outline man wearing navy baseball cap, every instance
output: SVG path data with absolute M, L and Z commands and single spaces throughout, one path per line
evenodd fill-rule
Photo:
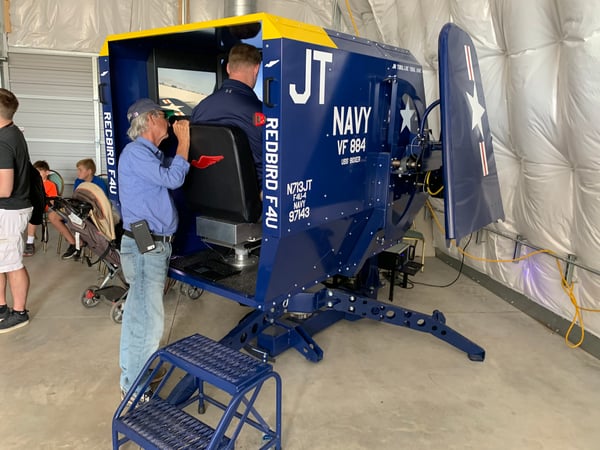
M 128 110 L 127 115 L 127 119 L 131 125 L 132 120 L 136 118 L 142 114 L 153 111 L 162 111 L 162 108 L 156 103 L 152 100 L 148 98 L 142 98 L 131 105 Z
M 120 382 L 122 399 L 130 388 L 150 356 L 158 349 L 164 326 L 163 292 L 172 250 L 171 242 L 178 226 L 178 215 L 169 191 L 181 187 L 189 170 L 188 156 L 190 144 L 189 120 L 178 120 L 172 126 L 177 142 L 176 155 L 170 159 L 157 147 L 168 135 L 169 123 L 164 112 L 156 102 L 147 98 L 142 98 L 131 105 L 127 112 L 127 118 L 130 124 L 127 134 L 132 141 L 122 150 L 118 164 L 118 185 L 124 231 L 121 246 L 121 264 L 129 289 L 121 327 L 120 358 L 121 375 Z M 140 249 L 131 230 L 134 225 L 149 229 L 148 239 L 152 245 Z M 148 400 L 152 393 L 145 393 L 142 400 Z

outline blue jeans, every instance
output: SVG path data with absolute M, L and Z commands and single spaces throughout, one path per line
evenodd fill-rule
M 121 263 L 124 275 L 129 285 L 129 289 L 125 304 L 121 329 L 120 350 L 120 362 L 121 372 L 120 385 L 122 390 L 127 392 L 149 358 L 158 348 L 164 329 L 164 317 L 163 294 L 172 248 L 170 243 L 156 242 L 156 248 L 144 254 L 140 253 L 134 239 L 123 235 L 121 245 Z

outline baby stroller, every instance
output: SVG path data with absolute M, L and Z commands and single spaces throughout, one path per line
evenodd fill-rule
M 72 198 L 55 197 L 51 199 L 51 207 L 63 220 L 68 228 L 74 235 L 79 248 L 87 247 L 97 259 L 93 261 L 89 256 L 83 256 L 89 267 L 103 262 L 108 272 L 100 285 L 91 285 L 82 292 L 81 301 L 86 308 L 96 307 L 103 299 L 112 305 L 110 313 L 111 318 L 117 323 L 121 323 L 124 303 L 127 295 L 128 285 L 122 273 L 118 248 L 118 237 L 115 231 L 115 225 L 120 219 L 102 189 L 90 182 L 82 182 L 74 192 Z M 109 284 L 116 278 L 120 284 Z

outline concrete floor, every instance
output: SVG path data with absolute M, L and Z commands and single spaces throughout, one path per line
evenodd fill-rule
M 600 447 L 600 362 L 581 350 L 570 350 L 559 336 L 463 276 L 453 287 L 443 289 L 419 286 L 411 290 L 396 288 L 395 303 L 427 314 L 438 308 L 446 314 L 447 324 L 485 348 L 487 353 L 485 363 L 471 362 L 465 354 L 427 334 L 372 321 L 340 322 L 315 337 L 325 354 L 321 363 L 310 363 L 293 349 L 279 356 L 273 366 L 283 379 L 283 447 L 287 450 L 337 449 L 550 449 L 594 449 Z M 0 336 L 1 381 L 0 398 L 0 449 L 107 449 L 111 447 L 111 418 L 119 403 L 118 362 L 119 326 L 109 318 L 110 305 L 103 303 L 88 310 L 79 302 L 83 289 L 98 282 L 98 270 L 72 261 L 62 261 L 56 253 L 56 236 L 52 235 L 49 249 L 25 260 L 32 280 L 28 306 L 32 322 L 26 327 Z M 249 310 L 235 303 L 205 292 L 197 301 L 181 295 L 177 286 L 165 296 L 167 316 L 165 344 L 197 332 L 218 340 Z M 425 271 L 414 280 L 442 285 L 455 278 L 456 272 L 437 259 L 428 258 Z M 237 449 L 257 448 L 257 441 L 240 439 Z M 387 290 L 382 290 L 380 298 L 387 298 Z M 127 443 L 123 448 L 137 448 Z

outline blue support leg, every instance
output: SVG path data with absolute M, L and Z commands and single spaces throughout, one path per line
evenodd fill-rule
M 485 357 L 485 350 L 447 325 L 443 313 L 437 310 L 428 315 L 339 289 L 325 289 L 316 293 L 294 296 L 286 306 L 292 310 L 306 313 L 313 311 L 308 319 L 296 320 L 291 317 L 282 318 L 284 310 L 280 304 L 267 313 L 260 310 L 255 310 L 242 319 L 239 324 L 219 342 L 237 350 L 247 346 L 255 339 L 262 354 L 262 360 L 273 357 L 292 347 L 296 348 L 308 361 L 317 362 L 323 358 L 323 351 L 314 340 L 312 336 L 341 319 L 356 320 L 367 318 L 413 329 L 417 331 L 429 333 L 466 353 L 471 361 L 483 361 Z M 193 378 L 186 376 L 179 383 L 169 397 L 168 401 L 174 404 L 181 404 L 191 397 L 198 387 Z
M 342 319 L 344 315 L 334 311 L 316 312 L 308 319 L 297 322 L 292 319 L 282 319 L 283 311 L 282 307 L 275 307 L 268 313 L 257 310 L 249 314 L 219 342 L 235 349 L 245 348 L 248 352 L 266 361 L 278 355 L 291 347 L 296 348 L 308 361 L 319 362 L 323 356 L 323 351 L 312 338 L 315 333 Z M 305 307 L 309 302 L 312 308 L 317 303 L 315 295 L 301 296 Z M 256 337 L 258 348 L 249 345 Z
M 356 316 L 384 322 L 413 329 L 417 331 L 426 332 L 465 352 L 471 361 L 483 361 L 485 357 L 485 350 L 481 347 L 445 324 L 446 320 L 442 312 L 436 310 L 430 315 L 425 314 L 365 297 L 360 297 L 346 291 L 329 289 L 326 294 L 326 308 L 345 313 L 352 316 Z
M 314 362 L 320 361 L 323 357 L 323 351 L 312 337 L 317 333 L 338 321 L 345 318 L 345 314 L 332 310 L 327 311 L 318 311 L 312 314 L 309 318 L 301 320 L 296 320 L 292 317 L 277 320 L 273 326 L 258 335 L 258 346 L 267 350 L 271 356 L 276 356 L 286 350 L 293 347 L 308 360 Z

